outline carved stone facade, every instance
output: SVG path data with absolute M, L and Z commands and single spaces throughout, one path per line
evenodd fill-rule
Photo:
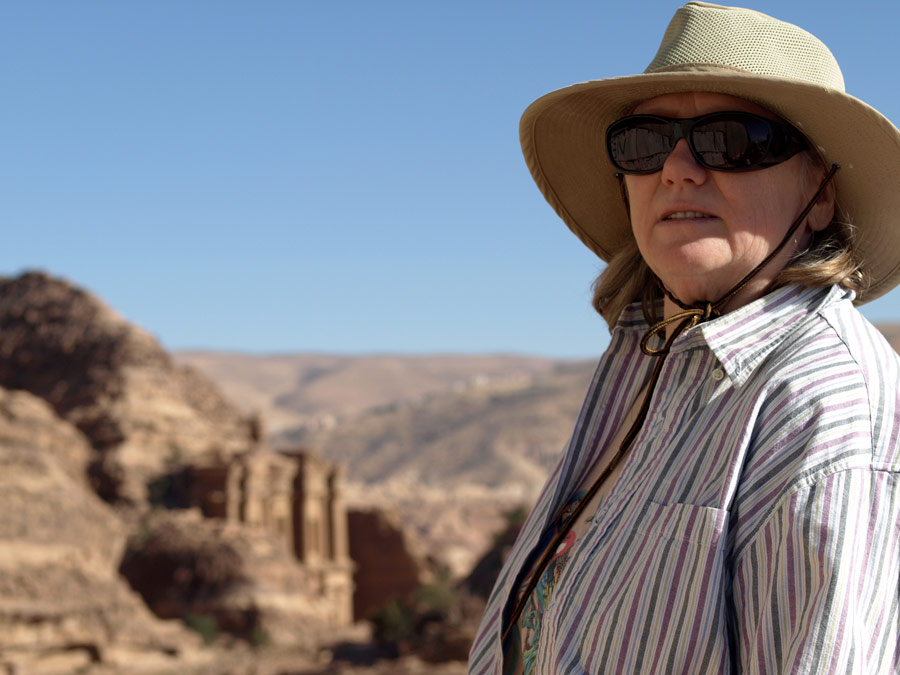
M 325 598 L 333 611 L 330 621 L 336 628 L 353 622 L 353 564 L 349 555 L 347 513 L 343 495 L 344 467 L 332 464 L 308 452 L 300 450 L 277 453 L 258 447 L 221 465 L 193 467 L 188 472 L 189 504 L 199 507 L 205 517 L 238 521 L 264 528 L 278 535 L 315 582 L 319 596 Z

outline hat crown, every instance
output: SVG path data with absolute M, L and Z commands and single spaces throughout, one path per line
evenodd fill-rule
M 825 44 L 803 29 L 758 12 L 742 8 L 727 7 L 700 2 L 690 2 L 677 10 L 665 33 L 655 58 L 644 73 L 667 71 L 689 70 L 697 66 L 719 66 L 755 74 L 803 81 L 844 92 L 844 80 L 836 60 Z

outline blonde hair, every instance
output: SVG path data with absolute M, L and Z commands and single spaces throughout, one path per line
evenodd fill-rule
M 835 207 L 835 216 L 827 227 L 813 234 L 810 244 L 806 249 L 797 253 L 775 280 L 775 286 L 792 283 L 807 287 L 818 287 L 836 284 L 861 294 L 867 289 L 869 281 L 853 245 L 853 228 L 847 219 L 838 216 L 839 210 Z M 593 283 L 593 308 L 606 319 L 611 331 L 625 307 L 636 301 L 641 301 L 645 319 L 652 324 L 660 319 L 655 311 L 663 295 L 657 279 L 641 256 L 635 238 L 629 237 L 627 243 L 615 254 Z

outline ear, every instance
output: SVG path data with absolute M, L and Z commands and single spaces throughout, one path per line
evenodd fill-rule
M 835 192 L 833 182 L 829 182 L 808 215 L 806 221 L 807 227 L 812 231 L 820 231 L 825 229 L 831 222 L 834 216 L 835 208 Z

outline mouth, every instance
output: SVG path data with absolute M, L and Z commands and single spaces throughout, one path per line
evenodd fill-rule
M 664 216 L 662 220 L 672 220 L 695 219 L 707 219 L 716 218 L 713 215 L 697 211 L 675 211 Z

